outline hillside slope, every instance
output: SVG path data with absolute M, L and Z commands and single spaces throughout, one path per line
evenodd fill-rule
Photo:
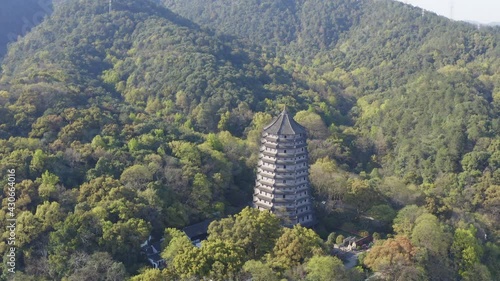
M 361 7 L 357 1 L 329 1 L 309 0 L 305 1 L 287 0 L 272 1 L 268 0 L 262 1 L 231 1 L 221 0 L 205 2 L 198 0 L 181 1 L 175 0 L 159 0 L 168 8 L 202 25 L 208 26 L 222 33 L 233 35 L 245 39 L 249 42 L 263 46 L 267 46 L 277 50 L 285 49 L 309 55 L 313 52 L 334 47 L 338 41 L 355 23 L 358 19 Z
M 426 70 L 436 70 L 446 65 L 484 60 L 490 63 L 500 57 L 500 27 L 482 27 L 478 30 L 476 26 L 462 22 L 455 22 L 427 11 L 423 15 L 421 9 L 390 0 L 374 1 L 370 0 L 356 1 L 343 0 L 329 1 L 310 0 L 302 1 L 287 0 L 273 1 L 268 0 L 234 1 L 219 0 L 206 2 L 195 0 L 182 1 L 176 0 L 160 0 L 165 6 L 203 26 L 209 27 L 221 33 L 229 34 L 274 51 L 281 56 L 289 56 L 294 59 L 306 59 L 309 63 L 315 62 L 316 66 L 325 62 L 332 66 L 350 70 L 363 67 L 373 70 L 374 80 L 377 80 L 377 89 L 385 89 L 395 84 L 399 85 L 408 81 L 412 74 Z
M 139 251 L 140 245 L 151 233 L 162 235 L 165 227 L 181 227 L 190 223 L 234 212 L 248 203 L 252 191 L 255 144 L 245 142 L 240 138 L 243 134 L 258 135 L 259 128 L 271 117 L 262 113 L 256 117 L 259 123 L 250 125 L 257 111 L 279 112 L 285 101 L 292 108 L 305 109 L 314 96 L 302 94 L 309 90 L 278 67 L 268 65 L 264 55 L 237 42 L 218 37 L 151 1 L 115 0 L 111 14 L 105 1 L 75 0 L 59 4 L 49 18 L 11 46 L 3 62 L 0 77 L 0 169 L 15 169 L 19 185 L 19 253 L 25 257 L 18 265 L 27 273 L 55 280 L 70 276 L 78 280 L 80 276 L 68 256 L 77 259 L 81 252 L 93 253 L 118 267 L 118 280 L 125 278 L 118 262 L 125 264 L 129 273 L 133 273 L 144 264 Z M 5 199 L 0 217 L 5 217 L 7 205 Z M 56 214 L 52 221 L 44 215 L 46 211 Z M 7 250 L 3 241 L 0 245 L 1 256 Z
M 15 106 L 8 110 L 16 125 L 8 130 L 12 135 L 27 135 L 33 122 L 50 108 L 57 107 L 59 111 L 72 106 L 89 106 L 104 96 L 117 98 L 135 106 L 144 107 L 156 98 L 166 99 L 182 103 L 177 109 L 188 115 L 195 111 L 202 115 L 216 117 L 192 119 L 193 125 L 202 130 L 215 130 L 220 115 L 237 107 L 244 100 L 253 110 L 268 97 L 278 98 L 269 89 L 273 83 L 281 84 L 285 87 L 292 87 L 291 83 L 283 84 L 291 77 L 278 69 L 268 69 L 274 75 L 262 71 L 263 65 L 258 53 L 245 51 L 238 43 L 225 42 L 200 29 L 194 24 L 148 2 L 144 5 L 134 5 L 131 10 L 125 11 L 120 1 L 115 2 L 112 15 L 107 15 L 107 6 L 93 4 L 79 12 L 74 0 L 72 3 L 57 10 L 47 23 L 41 26 L 13 47 L 5 59 L 1 81 L 9 92 L 9 99 Z M 49 85 L 56 88 L 43 94 L 43 89 L 23 93 L 23 89 L 37 85 L 42 88 Z M 30 109 L 23 108 L 22 102 L 32 102 L 28 96 L 42 96 Z M 58 91 L 65 92 L 64 99 L 57 101 L 50 97 Z M 11 87 L 22 80 L 22 87 Z M 77 94 L 84 91 L 93 92 L 86 95 Z M 78 16 L 72 18 L 71 12 Z
M 227 33 L 276 51 L 285 68 L 312 85 L 322 84 L 324 88 L 357 99 L 357 106 L 350 111 L 358 129 L 372 140 L 378 135 L 378 147 L 380 163 L 389 170 L 400 174 L 415 169 L 414 165 L 400 164 L 409 150 L 413 150 L 410 154 L 434 154 L 452 140 L 432 145 L 431 150 L 406 144 L 423 142 L 427 139 L 435 139 L 437 133 L 448 130 L 444 120 L 454 118 L 458 123 L 452 127 L 462 126 L 467 129 L 449 129 L 456 131 L 479 131 L 469 127 L 478 120 L 486 124 L 478 136 L 465 135 L 466 141 L 453 157 L 455 168 L 444 168 L 458 172 L 461 157 L 471 149 L 478 138 L 499 133 L 497 100 L 493 96 L 499 92 L 498 75 L 500 67 L 500 28 L 484 27 L 480 29 L 470 24 L 452 21 L 429 12 L 422 14 L 422 10 L 396 1 L 318 1 L 314 0 L 300 1 L 285 0 L 279 1 L 230 1 L 218 0 L 209 2 L 168 0 L 162 0 L 165 6 L 194 21 L 222 33 Z M 449 138 L 460 138 L 454 133 L 448 132 Z M 442 110 L 441 105 L 448 105 L 450 110 Z M 421 172 L 422 166 L 418 163 L 417 174 Z M 404 121 L 398 125 L 395 120 Z M 401 111 L 402 107 L 410 110 Z M 437 173 L 432 173 L 431 180 Z

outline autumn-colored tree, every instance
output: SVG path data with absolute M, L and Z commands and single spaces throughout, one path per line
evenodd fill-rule
M 399 235 L 394 238 L 390 238 L 382 242 L 377 243 L 366 256 L 363 261 L 365 265 L 373 270 L 381 273 L 388 278 L 396 278 L 408 267 L 416 267 L 416 259 L 418 250 L 406 236 Z

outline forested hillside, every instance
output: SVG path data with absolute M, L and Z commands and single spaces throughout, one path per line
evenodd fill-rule
M 196 0 L 187 1 L 163 0 L 166 6 L 194 21 L 225 33 L 236 35 L 275 51 L 284 56 L 278 63 L 311 85 L 317 85 L 327 91 L 344 94 L 357 100 L 351 114 L 357 122 L 357 128 L 372 140 L 381 157 L 378 164 L 391 165 L 390 171 L 396 173 L 416 170 L 419 177 L 436 177 L 436 172 L 423 174 L 424 164 L 404 159 L 411 155 L 419 155 L 417 162 L 446 162 L 443 153 L 437 153 L 439 149 L 453 142 L 452 138 L 461 138 L 458 132 L 464 130 L 475 135 L 463 136 L 466 140 L 458 142 L 466 149 L 456 147 L 447 152 L 456 161 L 437 169 L 458 172 L 459 159 L 474 146 L 478 138 L 497 134 L 500 130 L 494 95 L 499 92 L 500 28 L 484 28 L 478 29 L 473 25 L 452 21 L 428 12 L 422 14 L 421 9 L 408 6 L 396 1 L 239 1 L 231 1 L 231 6 L 223 1 L 212 1 L 203 6 Z M 423 147 L 427 138 L 437 142 Z M 452 116 L 454 124 L 443 124 Z M 281 30 L 286 30 L 291 34 L 283 36 Z M 440 139 L 435 131 L 443 135 Z M 426 154 L 434 155 L 431 160 Z
M 110 14 L 107 1 L 71 0 L 59 1 L 52 16 L 9 47 L 1 66 L 0 83 L 0 169 L 16 169 L 17 191 L 17 280 L 198 280 L 207 277 L 217 280 L 361 280 L 374 273 L 383 280 L 496 280 L 500 274 L 500 114 L 500 28 L 482 27 L 452 21 L 394 1 L 287 1 L 114 0 Z M 231 217 L 251 202 L 260 131 L 285 105 L 309 131 L 310 171 L 319 223 L 313 231 L 302 228 L 282 229 L 274 216 L 247 209 Z M 372 234 L 377 242 L 370 252 L 361 256 L 358 268 L 348 271 L 329 253 L 346 233 Z M 166 270 L 149 270 L 139 245 L 151 234 L 166 238 L 162 255 L 168 263 Z M 209 218 L 218 220 L 210 226 L 208 241 L 197 249 L 176 229 Z M 8 200 L 3 196 L 0 225 L 4 230 L 8 213 Z M 0 241 L 0 253 L 5 257 L 9 245 Z M 3 267 L 3 278 L 10 276 Z
M 240 43 L 222 40 L 194 24 L 151 2 L 124 1 L 114 1 L 111 15 L 106 4 L 92 1 L 70 1 L 58 7 L 51 17 L 11 47 L 3 62 L 1 79 L 1 114 L 2 170 L 14 168 L 18 179 L 18 226 L 19 268 L 28 274 L 53 280 L 67 276 L 78 279 L 79 269 L 72 262 L 85 253 L 89 268 L 95 259 L 103 258 L 118 267 L 119 271 L 111 274 L 127 274 L 119 263 L 124 264 L 131 275 L 147 261 L 139 253 L 140 244 L 151 234 L 162 235 L 165 227 L 181 227 L 200 220 L 235 212 L 250 202 L 257 147 L 255 142 L 247 142 L 239 137 L 249 136 L 256 140 L 263 125 L 287 103 L 292 108 L 305 109 L 314 101 L 307 88 L 279 67 L 269 66 L 260 52 L 243 47 Z M 2 256 L 6 253 L 7 245 L 2 241 Z M 6 217 L 7 209 L 2 209 L 2 218 Z

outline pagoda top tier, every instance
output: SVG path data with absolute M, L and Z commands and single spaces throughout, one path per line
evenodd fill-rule
M 306 134 L 305 128 L 299 124 L 290 116 L 285 108 L 278 117 L 274 118 L 272 122 L 264 128 L 263 132 L 275 135 L 289 135 Z

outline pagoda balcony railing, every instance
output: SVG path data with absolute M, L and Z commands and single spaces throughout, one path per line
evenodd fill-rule
M 279 148 L 283 149 L 284 148 L 300 148 L 308 146 L 306 144 L 301 142 L 285 143 L 279 142 L 277 145 L 278 150 Z
M 274 185 L 274 183 L 266 182 L 262 180 L 257 180 L 256 183 L 256 187 L 263 187 L 268 189 L 269 190 L 275 190 Z
M 294 183 L 289 183 L 275 182 L 274 185 L 274 187 L 278 188 L 283 187 L 288 187 L 292 184 Z
M 271 135 L 267 135 L 267 136 L 262 137 L 268 141 L 273 142 L 277 142 L 279 138 L 277 137 L 275 137 Z
M 306 154 L 307 152 L 307 151 L 305 148 L 304 151 L 300 150 L 295 153 L 296 156 L 301 156 Z
M 301 167 L 303 168 L 297 169 L 289 169 L 288 166 L 285 170 L 285 168 L 276 168 L 273 172 L 277 174 L 280 173 L 291 173 L 299 178 L 302 177 L 308 176 L 309 173 L 307 167 L 305 166 Z
M 301 141 L 305 139 L 303 138 L 288 138 L 280 137 L 276 140 L 280 143 L 296 143 L 297 141 Z
M 275 177 L 275 173 L 271 170 L 265 170 L 261 168 L 261 171 L 258 173 L 261 175 L 269 178 L 273 178 Z
M 302 192 L 309 191 L 310 189 L 308 185 L 303 186 L 305 187 L 299 187 L 294 191 L 298 194 Z
M 298 155 L 298 153 L 297 152 L 293 152 L 289 151 L 290 152 L 279 152 L 275 154 L 277 158 L 278 157 L 285 157 L 283 158 L 297 157 Z
M 279 155 L 279 153 L 270 151 L 262 150 L 261 149 L 261 153 L 266 156 L 273 157 L 277 157 L 275 156 Z
M 295 196 L 296 193 L 295 190 L 289 190 L 279 189 L 275 189 L 274 192 L 275 195 L 277 196 L 284 195 L 282 194 L 287 195 L 287 198 L 293 198 L 290 196 Z M 291 197 L 288 197 L 289 196 Z
M 283 205 L 278 204 L 274 204 L 273 206 L 275 210 L 284 209 L 288 212 L 292 212 L 295 213 L 296 208 L 295 206 L 291 204 Z
M 272 204 L 267 204 L 263 202 L 261 202 L 257 200 L 257 201 L 252 202 L 254 203 L 254 205 L 262 207 L 268 210 L 269 210 L 273 207 Z
M 295 157 L 299 156 L 303 156 L 308 153 L 307 152 L 306 150 L 302 150 L 301 148 L 292 148 L 288 149 L 278 148 L 276 152 L 273 153 L 276 153 L 277 151 L 277 155 L 280 156 L 286 156 L 290 157 L 291 156 Z M 266 151 L 261 148 L 261 152 Z M 284 151 L 285 149 L 286 151 L 286 152 Z
M 294 173 L 296 172 L 289 173 L 285 173 L 275 172 L 274 175 L 274 179 L 277 180 L 283 179 L 286 180 L 293 180 L 297 183 L 304 182 L 308 181 L 308 173 L 306 172 Z
M 297 175 L 292 173 L 293 174 L 276 173 L 274 177 L 275 180 L 285 180 L 296 181 Z
M 291 203 L 295 202 L 294 201 L 294 199 L 290 198 L 274 197 L 272 201 L 274 203 L 288 203 L 288 204 L 290 207 L 294 207 Z M 274 205 L 278 207 L 280 205 Z
M 274 162 L 277 164 L 293 164 L 298 163 L 297 160 L 288 160 L 278 159 Z
M 271 172 L 273 173 L 278 172 L 278 169 L 277 168 L 266 165 L 259 164 L 258 167 L 259 168 L 265 171 Z
M 296 204 L 295 203 L 298 199 L 295 194 L 296 193 L 292 192 L 285 191 L 280 193 L 276 192 L 274 193 L 276 201 L 274 202 L 280 202 L 282 203 L 287 202 L 294 206 L 295 208 Z M 281 196 L 285 195 L 286 197 L 284 198 Z M 300 199 L 304 199 L 306 198 L 302 198 Z
M 261 185 L 257 184 L 256 187 L 256 189 L 264 191 L 264 192 L 273 193 L 275 192 L 275 189 L 273 188 L 271 188 L 265 185 Z
M 301 172 L 306 171 L 308 170 L 308 166 L 306 166 L 292 165 L 292 167 L 282 168 L 274 168 L 274 171 L 277 172 L 290 172 L 297 173 Z
M 258 165 L 258 169 L 261 169 L 265 174 L 267 171 L 268 175 L 269 173 L 278 175 L 280 174 L 287 173 L 295 175 L 297 177 L 302 177 L 307 176 L 309 175 L 308 168 L 307 166 L 299 166 L 301 167 L 295 169 L 293 168 L 277 168 L 272 166 L 259 164 L 261 165 Z
M 307 216 L 308 215 L 313 215 L 313 213 L 314 213 L 312 209 L 307 209 L 309 210 L 306 210 L 302 212 L 297 212 L 297 216 L 298 218 Z M 311 220 L 311 217 L 310 218 Z
M 282 186 L 278 186 L 274 183 L 271 184 L 270 182 L 262 180 L 263 179 L 257 180 L 256 181 L 256 188 L 264 188 L 271 191 L 276 192 L 280 191 L 281 192 L 289 192 L 294 194 L 297 192 L 296 187 L 305 184 L 303 183 L 295 184 L 289 183 L 291 184 L 286 183 L 286 184 Z M 308 190 L 310 189 L 302 188 L 300 190 Z
M 258 179 L 257 181 L 262 184 L 264 184 L 268 186 L 275 186 L 275 182 L 273 182 L 266 180 L 262 179 Z
M 309 199 L 310 198 L 309 194 L 297 194 L 296 197 L 295 201 L 296 200 L 298 203 L 301 200 Z
M 262 156 L 275 157 L 276 157 L 276 160 L 283 161 L 291 161 L 299 163 L 303 163 L 307 161 L 307 158 L 294 155 L 295 154 L 281 153 L 277 153 L 275 156 L 265 155 Z
M 295 206 L 297 208 L 303 207 L 304 205 L 304 207 L 310 205 L 311 205 L 313 204 L 309 201 L 304 201 L 301 203 L 296 203 Z
M 263 199 L 267 201 L 271 201 L 274 200 L 274 196 L 273 198 L 272 193 L 271 195 L 267 195 L 258 193 L 256 193 L 255 192 L 254 197 L 261 199 Z
M 309 199 L 311 196 L 309 189 L 308 190 L 304 190 L 299 192 L 296 192 L 296 200 L 298 200 Z M 303 193 L 306 192 L 308 193 Z
M 276 157 L 270 157 L 266 155 L 263 155 L 263 157 L 259 159 L 261 159 L 261 160 L 266 162 L 268 163 L 272 163 L 276 162 Z
M 273 187 L 278 188 L 294 188 L 299 185 L 306 183 L 306 181 L 298 181 L 291 179 L 287 179 L 286 182 L 282 182 L 284 181 L 280 179 L 277 179 L 274 183 L 270 184 L 270 182 L 269 181 L 261 180 L 262 179 L 258 180 L 260 182 L 267 185 L 272 185 Z

